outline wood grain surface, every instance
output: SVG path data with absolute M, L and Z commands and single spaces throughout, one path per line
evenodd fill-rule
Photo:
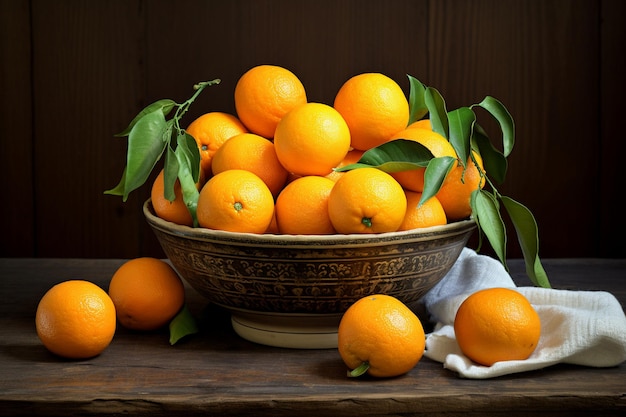
M 385 379 L 366 378 L 354 379 L 346 377 L 346 368 L 335 349 L 305 350 L 276 348 L 255 344 L 239 338 L 231 328 L 228 312 L 207 304 L 195 291 L 188 288 L 187 301 L 190 309 L 199 321 L 202 331 L 170 347 L 167 332 L 136 333 L 119 328 L 110 346 L 97 358 L 75 361 L 63 360 L 49 353 L 38 340 L 35 330 L 34 317 L 38 301 L 51 286 L 64 280 L 78 278 L 91 280 L 106 289 L 113 272 L 125 261 L 120 259 L 0 259 L 0 382 L 0 416 L 120 415 L 155 416 L 179 415 L 262 416 L 370 416 L 435 416 L 464 415 L 468 416 L 535 415 L 570 416 L 623 416 L 626 393 L 626 364 L 610 368 L 593 368 L 564 365 L 486 380 L 469 380 L 460 378 L 437 362 L 423 358 L 413 370 L 401 377 Z M 556 259 L 545 262 L 555 288 L 611 291 L 624 306 L 626 302 L 626 260 Z M 522 261 L 514 260 L 510 264 L 512 275 L 519 285 L 525 285 Z

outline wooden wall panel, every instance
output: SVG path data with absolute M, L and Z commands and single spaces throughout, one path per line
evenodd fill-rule
M 597 189 L 600 134 L 598 112 L 601 97 L 598 88 L 598 29 L 599 3 L 587 1 L 499 1 L 491 0 L 471 1 L 450 0 L 432 2 L 430 42 L 431 59 L 429 67 L 432 81 L 449 100 L 452 108 L 478 102 L 488 94 L 499 99 L 508 107 L 516 123 L 516 144 L 510 158 L 506 182 L 499 191 L 527 205 L 535 215 L 538 222 L 541 242 L 540 251 L 550 256 L 584 256 L 595 252 L 591 246 L 597 226 L 593 216 L 585 215 L 596 210 L 593 200 L 584 198 L 585 190 Z M 512 233 L 508 252 L 513 256 L 521 255 Z
M 21 256 L 34 253 L 35 238 L 33 218 L 34 218 L 33 166 L 32 157 L 33 148 L 32 137 L 32 112 L 30 14 L 29 2 L 25 0 L 16 1 L 10 0 L 0 0 L 0 172 L 2 188 L 0 192 L 0 226 L 2 231 L 0 239 L 0 256 Z
M 145 87 L 141 74 L 142 49 L 144 42 L 140 2 L 35 1 L 32 8 L 33 57 L 35 175 L 37 256 L 122 257 L 138 253 L 140 248 L 140 199 L 134 197 L 124 204 L 117 198 L 103 195 L 103 191 L 116 185 L 122 174 L 126 144 L 123 139 L 113 138 L 113 134 L 123 129 L 143 102 Z
M 591 198 L 598 208 L 596 209 L 598 232 L 592 244 L 601 257 L 626 257 L 626 223 L 623 199 L 626 188 L 624 181 L 623 158 L 626 153 L 626 141 L 622 123 L 624 119 L 623 112 L 626 95 L 626 84 L 623 79 L 626 68 L 624 57 L 626 49 L 626 39 L 624 25 L 626 17 L 626 2 L 619 0 L 604 0 L 602 4 L 600 58 L 600 80 L 601 101 L 599 109 L 601 123 L 598 129 L 603 139 L 600 149 L 600 185 L 593 190 L 594 194 Z
M 234 112 L 232 96 L 237 78 L 247 69 L 260 63 L 274 63 L 291 69 L 303 80 L 310 100 L 331 104 L 338 87 L 353 74 L 378 70 L 396 79 L 408 94 L 407 73 L 440 90 L 451 108 L 476 103 L 489 93 L 507 105 L 517 123 L 517 143 L 510 160 L 510 172 L 500 191 L 528 205 L 539 221 L 542 257 L 587 256 L 626 257 L 626 248 L 618 238 L 625 233 L 615 190 L 624 190 L 618 173 L 624 148 L 619 134 L 620 100 L 624 91 L 621 60 L 625 36 L 621 26 L 626 13 L 620 0 L 550 0 L 546 1 L 448 0 L 317 0 L 184 0 L 174 3 L 165 0 L 101 1 L 60 0 L 53 2 L 0 0 L 0 164 L 4 187 L 0 216 L 0 227 L 10 232 L 2 237 L 1 256 L 126 257 L 163 254 L 141 213 L 141 205 L 150 192 L 148 187 L 133 193 L 126 203 L 102 192 L 118 183 L 124 164 L 126 140 L 114 137 L 144 105 L 165 97 L 181 102 L 191 95 L 194 82 L 221 77 L 222 83 L 205 91 L 187 116 L 187 122 L 205 112 L 215 110 Z M 511 241 L 509 255 L 520 256 L 516 243 Z M 19 206 L 3 202 L 20 201 Z

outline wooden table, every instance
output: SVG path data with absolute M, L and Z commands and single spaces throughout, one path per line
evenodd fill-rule
M 390 379 L 347 379 L 345 367 L 336 350 L 292 350 L 257 345 L 239 338 L 231 329 L 228 313 L 209 305 L 192 290 L 188 288 L 188 301 L 191 311 L 200 319 L 202 331 L 173 346 L 169 346 L 167 330 L 145 334 L 118 329 L 112 344 L 97 358 L 78 361 L 62 360 L 49 353 L 38 340 L 34 325 L 34 316 L 39 299 L 53 284 L 70 279 L 87 279 L 107 289 L 111 275 L 124 260 L 76 259 L 0 259 L 0 415 L 145 415 L 149 416 L 182 415 L 262 416 L 279 415 L 353 416 L 378 415 L 410 416 L 417 415 L 564 415 L 626 415 L 626 365 L 600 369 L 560 365 L 537 371 L 486 380 L 461 379 L 438 363 L 425 358 L 407 375 Z M 626 304 L 626 260 L 577 259 L 573 260 L 545 260 L 544 264 L 555 288 L 606 290 L 615 294 L 622 304 Z M 510 262 L 512 274 L 518 285 L 527 285 L 521 260 Z

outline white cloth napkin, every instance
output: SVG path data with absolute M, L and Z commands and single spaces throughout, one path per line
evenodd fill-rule
M 612 294 L 602 291 L 578 291 L 525 287 L 517 287 L 500 262 L 486 255 L 479 255 L 472 249 L 464 248 L 459 258 L 447 275 L 423 297 L 422 302 L 436 324 L 433 332 L 427 335 L 425 356 L 442 363 L 444 367 L 458 373 L 460 377 L 483 379 L 542 368 L 559 363 L 575 364 L 593 367 L 605 367 L 616 366 L 626 360 L 626 317 L 620 303 Z M 541 321 L 541 336 L 538 346 L 529 359 L 498 362 L 489 367 L 476 364 L 463 355 L 456 341 L 453 326 L 456 311 L 464 299 L 477 290 L 493 287 L 505 287 L 514 288 L 527 297 L 539 314 Z

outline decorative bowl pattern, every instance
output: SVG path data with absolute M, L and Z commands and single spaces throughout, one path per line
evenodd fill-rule
M 144 214 L 169 259 L 184 279 L 209 301 L 235 311 L 293 315 L 341 315 L 352 303 L 369 294 L 382 293 L 394 296 L 407 304 L 417 301 L 446 275 L 477 226 L 473 220 L 467 220 L 440 226 L 416 230 L 380 234 L 307 236 L 236 233 L 177 225 L 158 218 L 154 213 L 149 200 L 144 205 Z

